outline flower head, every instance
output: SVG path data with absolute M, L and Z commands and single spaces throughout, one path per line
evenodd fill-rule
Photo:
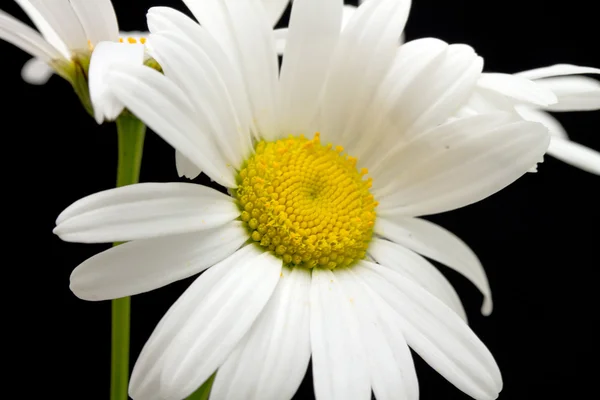
M 152 8 L 148 14 L 150 52 L 163 68 L 164 75 L 144 66 L 114 66 L 105 73 L 111 93 L 177 150 L 180 173 L 193 177 L 202 171 L 230 194 L 191 183 L 146 183 L 98 193 L 74 203 L 59 216 L 55 233 L 66 241 L 93 242 L 131 241 L 89 259 L 72 272 L 71 288 L 81 299 L 102 300 L 145 292 L 204 271 L 164 316 L 145 346 L 135 366 L 129 391 L 134 399 L 183 399 L 218 370 L 210 398 L 289 399 L 295 394 L 311 358 L 317 399 L 369 399 L 372 389 L 377 398 L 418 398 L 418 385 L 409 346 L 452 383 L 476 399 L 495 399 L 502 388 L 502 378 L 492 355 L 466 324 L 461 301 L 447 280 L 422 255 L 464 273 L 484 294 L 483 313 L 492 312 L 490 288 L 484 271 L 473 252 L 452 233 L 417 217 L 446 211 L 474 203 L 504 188 L 536 165 L 548 147 L 549 135 L 542 124 L 523 121 L 512 113 L 496 112 L 449 120 L 470 97 L 481 74 L 483 61 L 472 48 L 427 38 L 397 47 L 410 8 L 410 1 L 374 0 L 363 4 L 341 32 L 342 0 L 294 0 L 282 67 L 279 73 L 275 42 L 267 15 L 258 1 L 185 1 L 201 25 L 171 8 Z

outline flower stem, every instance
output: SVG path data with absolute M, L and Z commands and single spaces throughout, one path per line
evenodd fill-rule
M 185 400 L 208 400 L 209 396 L 216 374 L 215 372 L 204 384 L 191 395 Z
M 112 325 L 111 338 L 112 342 L 111 361 L 111 400 L 128 400 L 129 356 L 130 316 L 130 297 L 112 300 Z M 116 121 L 118 136 L 118 153 L 117 188 L 138 182 L 141 164 L 146 127 L 141 121 L 131 115 L 122 114 Z M 115 247 L 120 243 L 114 243 Z

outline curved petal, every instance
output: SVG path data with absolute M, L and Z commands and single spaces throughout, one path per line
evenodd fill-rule
M 478 89 L 488 90 L 517 101 L 517 102 L 531 105 L 544 107 L 553 104 L 557 102 L 557 98 L 553 91 L 537 83 L 517 75 L 497 73 L 483 73 L 477 82 Z
M 21 75 L 23 80 L 28 83 L 34 85 L 43 85 L 48 82 L 48 81 L 55 71 L 45 62 L 36 58 L 32 58 L 25 63 L 21 71 Z
M 91 45 L 93 46 L 102 41 L 107 41 L 118 42 L 119 38 L 119 29 L 117 19 L 111 0 L 96 0 L 92 2 L 88 0 L 69 0 L 84 29 Z
M 32 4 L 30 0 L 15 0 L 15 1 L 27 15 L 46 41 L 53 47 L 65 58 L 69 59 L 71 56 L 71 51 L 59 36 L 58 34 L 39 11 Z
M 175 82 L 190 99 L 195 109 L 195 120 L 201 129 L 197 134 L 206 136 L 215 144 L 227 162 L 235 168 L 240 168 L 243 162 L 252 151 L 251 137 L 248 126 L 242 126 L 237 120 L 233 106 L 227 95 L 227 88 L 221 77 L 221 73 L 215 68 L 208 55 L 178 34 L 170 32 L 151 34 L 149 41 L 154 58 L 158 61 L 166 76 Z
M 12 17 L 8 14 L 0 10 L 0 39 L 7 41 L 17 47 L 28 53 L 34 57 L 43 61 L 49 62 L 55 59 L 60 59 L 64 57 L 57 49 L 52 46 L 37 32 L 28 26 Z
M 238 287 L 246 289 L 238 291 L 234 288 L 229 294 L 239 299 L 250 294 L 245 283 L 249 281 L 246 277 L 249 266 L 254 265 L 262 253 L 254 246 L 245 246 L 198 277 L 171 307 L 158 324 L 143 348 L 134 366 L 130 382 L 129 391 L 130 396 L 135 399 L 160 400 L 166 398 L 160 394 L 161 382 L 161 375 L 170 346 L 177 345 L 175 339 L 185 326 L 191 324 L 195 311 L 199 311 L 199 305 L 204 311 L 209 299 L 213 300 L 216 295 L 222 294 L 222 289 L 232 285 L 232 280 L 237 279 Z M 229 318 L 237 315 L 236 310 L 226 309 Z M 218 327 L 206 325 L 206 332 L 211 332 Z M 218 351 L 224 352 L 224 359 L 230 350 L 219 347 Z M 245 310 L 241 307 L 238 311 L 241 316 L 245 316 Z M 257 263 L 255 269 L 262 271 L 262 264 Z M 214 311 L 221 310 L 221 306 L 217 306 Z M 218 365 L 212 369 L 213 373 Z M 260 297 L 260 292 L 255 294 Z
M 248 96 L 245 89 L 242 75 L 237 66 L 233 65 L 223 50 L 213 37 L 188 16 L 178 11 L 168 7 L 153 7 L 148 11 L 147 18 L 149 28 L 152 33 L 170 32 L 179 34 L 188 46 L 190 51 L 200 51 L 206 54 L 216 70 L 221 72 L 220 77 L 227 88 L 226 94 L 231 103 L 240 125 L 244 127 L 249 127 L 253 125 Z
M 537 84 L 550 90 L 558 97 L 558 102 L 545 108 L 550 111 L 591 111 L 600 109 L 600 82 L 595 79 L 579 76 L 569 76 L 567 77 L 562 77 L 542 79 L 536 81 Z
M 596 175 L 600 175 L 600 152 L 571 141 L 557 137 L 553 137 L 548 148 L 548 153 L 562 161 L 581 169 Z
M 380 191 L 376 190 L 372 191 L 380 204 L 378 211 L 380 215 L 406 215 L 410 216 L 427 215 L 453 210 L 480 201 L 504 188 L 515 181 L 542 160 L 548 146 L 550 138 L 548 131 L 542 124 L 527 121 L 511 122 L 498 125 L 490 123 L 498 119 L 493 115 L 482 115 L 452 121 L 437 127 L 410 142 L 387 163 L 388 171 L 401 171 L 395 179 L 390 179 L 388 187 Z
M 343 1 L 339 0 L 326 1 L 320 0 L 295 0 L 290 17 L 289 30 L 281 69 L 280 90 L 282 132 L 289 133 L 310 135 L 310 125 L 317 111 L 318 101 L 320 93 L 324 84 L 332 55 L 340 34 Z
M 272 31 L 272 27 L 268 20 L 267 14 L 259 0 L 240 1 L 234 0 L 183 0 L 203 27 L 219 42 L 234 64 L 241 72 L 250 101 L 254 118 L 260 134 L 267 139 L 274 139 L 279 134 L 277 115 L 278 101 L 277 97 L 278 61 Z
M 519 115 L 524 119 L 528 121 L 537 122 L 541 123 L 548 129 L 551 136 L 566 139 L 568 139 L 568 135 L 562 125 L 552 116 L 548 113 L 544 111 L 538 110 L 525 106 L 516 106 L 515 108 Z
M 177 149 L 175 152 L 176 163 L 176 167 L 177 171 L 179 177 L 185 177 L 189 179 L 195 179 L 201 172 L 201 170 L 180 152 Z
M 197 134 L 200 128 L 195 121 L 194 110 L 190 100 L 178 86 L 158 71 L 144 66 L 135 66 L 119 65 L 118 69 L 113 67 L 106 75 L 106 79 L 114 95 L 134 114 L 172 146 L 178 150 L 203 171 L 213 180 L 226 187 L 236 187 L 233 166 L 229 165 L 206 135 Z
M 286 9 L 291 0 L 262 0 L 263 6 L 264 6 L 269 20 L 273 26 L 277 23 Z
M 352 16 L 343 31 L 332 59 L 328 77 L 323 92 L 322 106 L 323 126 L 320 130 L 324 140 L 347 146 L 356 141 L 359 136 L 365 133 L 360 123 L 364 112 L 372 101 L 375 92 L 392 66 L 399 45 L 398 41 L 407 20 L 411 4 L 411 0 L 382 0 L 369 2 L 360 6 Z M 349 152 L 354 155 L 350 147 Z
M 140 44 L 124 44 L 116 42 L 109 42 L 105 41 L 97 44 L 91 56 L 88 75 L 89 79 L 89 92 L 94 111 L 94 115 L 97 123 L 100 124 L 106 120 L 113 121 L 120 115 L 124 108 L 123 104 L 118 98 L 113 95 L 109 86 L 106 81 L 106 73 L 112 68 L 123 64 L 128 65 L 142 65 L 144 60 L 144 45 Z
M 344 291 L 343 286 L 332 271 L 314 267 L 312 271 L 312 280 L 310 294 L 310 335 L 312 351 L 312 365 L 315 396 L 320 400 L 364 400 L 370 398 L 370 379 L 367 363 L 367 356 L 363 347 L 359 323 L 352 306 L 352 299 Z
M 87 243 L 116 242 L 158 237 L 210 229 L 223 225 L 239 216 L 239 211 L 232 198 L 205 186 L 185 183 L 142 183 L 104 191 L 84 198 L 72 204 L 59 215 L 54 231 L 62 240 Z
M 433 368 L 459 389 L 475 399 L 496 399 L 503 386 L 500 371 L 491 353 L 471 330 L 468 325 L 438 299 L 416 284 L 396 273 L 376 264 L 363 261 L 354 267 L 356 276 L 360 279 L 391 306 L 403 320 L 402 331 L 410 347 L 414 350 Z
M 389 306 L 376 297 L 370 294 L 355 275 L 351 269 L 338 268 L 334 270 L 334 274 L 343 286 L 344 291 L 350 298 L 360 325 L 361 336 L 363 345 L 367 353 L 372 388 L 377 400 L 390 400 L 394 399 L 407 400 L 419 400 L 419 388 L 416 372 L 411 353 L 402 332 L 398 317 Z
M 165 351 L 164 365 L 162 364 L 160 393 L 166 398 L 182 399 L 190 395 L 220 367 L 249 329 L 268 301 L 279 281 L 282 267 L 281 260 L 255 246 L 250 245 L 253 249 L 247 258 L 238 262 L 225 277 L 207 291 L 202 300 L 196 302 L 194 310 L 189 314 L 186 322 L 179 330 Z
M 46 38 L 56 47 L 62 50 L 60 44 L 62 41 L 68 50 L 72 51 L 89 49 L 88 39 L 79 19 L 72 6 L 70 0 L 55 0 L 51 2 L 44 0 L 15 0 L 23 9 Z M 70 53 L 64 55 L 69 58 Z
M 600 74 L 600 69 L 596 68 L 579 66 L 568 64 L 556 64 L 554 65 L 520 72 L 516 74 L 514 74 L 528 79 L 539 79 L 559 76 L 581 74 Z
M 240 222 L 235 221 L 223 226 L 204 231 L 128 242 L 112 248 L 96 255 L 83 262 L 72 273 L 70 279 L 70 288 L 76 296 L 82 299 L 95 301 L 120 298 L 150 291 L 201 272 L 234 253 L 249 237 Z
M 246 336 L 241 340 L 237 347 L 219 369 L 210 394 L 211 400 L 227 399 L 268 400 L 290 400 L 298 388 L 306 372 L 310 358 L 309 302 L 308 302 L 311 279 L 310 272 L 304 268 L 291 268 L 283 267 L 281 278 L 274 293 Z
M 444 228 L 425 220 L 416 218 L 398 217 L 389 218 L 379 217 L 375 226 L 375 233 L 431 259 L 448 266 L 461 274 L 471 281 L 484 295 L 484 300 L 481 311 L 485 315 L 490 315 L 493 307 L 490 288 L 485 271 L 476 255 L 462 240 Z
M 448 280 L 430 263 L 422 257 L 403 246 L 389 241 L 377 238 L 373 238 L 369 246 L 368 252 L 376 262 L 399 273 L 404 277 L 409 279 L 418 284 L 442 301 L 467 323 L 467 316 L 458 295 Z

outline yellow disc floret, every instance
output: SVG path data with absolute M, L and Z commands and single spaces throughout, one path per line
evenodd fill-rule
M 342 146 L 322 145 L 318 132 L 313 139 L 309 140 L 302 136 L 270 142 L 261 141 L 256 145 L 255 154 L 249 158 L 240 172 L 238 189 L 235 194 L 242 212 L 240 217 L 247 227 L 253 241 L 282 259 L 284 263 L 293 266 L 334 268 L 338 266 L 347 266 L 365 257 L 367 247 L 371 237 L 376 216 L 375 209 L 377 205 L 369 191 L 372 179 L 365 179 L 367 169 L 357 170 L 355 158 L 343 154 Z

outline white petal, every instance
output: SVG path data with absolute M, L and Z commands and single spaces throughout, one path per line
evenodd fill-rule
M 70 0 L 71 4 L 81 23 L 92 46 L 94 46 L 102 41 L 110 41 L 117 42 L 119 38 L 119 31 L 117 19 L 111 0 L 94 0 L 93 2 L 88 0 Z
M 399 171 L 398 175 L 385 190 L 373 192 L 380 204 L 378 210 L 380 215 L 406 215 L 413 216 L 434 214 L 459 208 L 480 201 L 504 188 L 516 180 L 541 161 L 548 147 L 550 136 L 547 129 L 541 124 L 525 121 L 497 125 L 492 122 L 499 120 L 493 115 L 482 115 L 457 120 L 441 125 L 409 142 L 387 165 L 389 171 Z
M 206 136 L 217 145 L 218 150 L 233 168 L 239 168 L 252 151 L 251 135 L 248 126 L 242 126 L 237 120 L 233 105 L 227 95 L 227 88 L 221 77 L 221 73 L 216 68 L 207 54 L 188 40 L 177 33 L 169 32 L 151 34 L 149 41 L 154 58 L 158 61 L 166 76 L 176 83 L 192 102 L 195 110 L 194 117 L 201 130 L 196 134 Z
M 321 133 L 326 141 L 347 144 L 355 142 L 358 136 L 365 134 L 361 124 L 364 111 L 371 104 L 375 92 L 388 72 L 394 60 L 398 46 L 398 39 L 404 28 L 411 4 L 411 0 L 382 0 L 365 3 L 354 14 L 346 26 L 341 36 L 332 60 L 328 78 L 323 94 L 323 127 Z
M 278 61 L 272 32 L 272 28 L 265 11 L 258 0 L 241 1 L 233 0 L 183 0 L 203 27 L 221 44 L 223 48 L 242 73 L 257 127 L 261 135 L 267 138 L 275 138 L 278 133 L 277 109 L 278 103 L 277 95 Z
M 142 65 L 144 58 L 144 45 L 140 44 L 126 44 L 105 41 L 97 44 L 91 56 L 88 76 L 89 78 L 89 87 L 90 99 L 93 105 L 96 122 L 100 124 L 105 121 L 113 121 L 120 115 L 124 108 L 123 104 L 118 98 L 114 96 L 106 80 L 106 74 L 113 67 L 117 67 L 123 64 L 128 65 Z
M 399 315 L 404 321 L 402 331 L 410 347 L 414 350 L 431 366 L 459 389 L 477 400 L 496 399 L 502 388 L 502 379 L 497 364 L 489 351 L 463 320 L 439 300 L 418 285 L 396 273 L 376 264 L 363 261 L 354 267 L 355 275 L 369 286 L 373 292 L 379 294 Z
M 55 59 L 60 59 L 63 57 L 61 53 L 47 42 L 38 32 L 4 12 L 0 10 L 0 39 L 7 41 L 40 60 L 49 62 Z
M 370 400 L 370 379 L 367 363 L 367 356 L 363 347 L 359 322 L 353 308 L 352 298 L 345 293 L 342 285 L 332 271 L 318 268 L 313 268 L 312 273 L 312 281 L 310 295 L 310 334 L 312 350 L 312 365 L 315 396 L 320 400 Z
M 418 284 L 445 303 L 449 307 L 460 316 L 463 320 L 467 321 L 467 316 L 458 295 L 448 280 L 430 263 L 422 257 L 403 246 L 389 241 L 377 238 L 373 238 L 369 245 L 368 252 L 376 262 L 399 273 L 404 277 L 409 279 Z
M 311 135 L 310 124 L 316 114 L 318 103 L 318 98 L 323 86 L 333 52 L 340 33 L 342 10 L 343 1 L 303 0 L 295 0 L 291 13 L 286 46 L 281 69 L 280 85 L 281 93 L 281 127 L 283 132 L 287 133 Z
M 223 95 L 228 97 L 236 114 L 240 126 L 246 128 L 253 125 L 249 102 L 244 86 L 243 78 L 237 66 L 233 65 L 214 38 L 196 22 L 183 13 L 168 7 L 152 7 L 147 14 L 148 25 L 152 33 L 158 33 L 165 32 L 176 33 L 187 39 L 186 43 L 190 46 L 189 51 L 204 51 L 216 70 L 221 72 L 221 78 L 228 89 Z
M 515 108 L 519 115 L 524 119 L 530 121 L 542 123 L 548 129 L 551 136 L 566 139 L 568 139 L 568 135 L 562 125 L 552 116 L 549 113 L 531 108 L 526 106 L 516 106 Z
M 210 394 L 212 400 L 224 399 L 265 400 L 290 400 L 298 388 L 306 372 L 310 358 L 309 301 L 309 292 L 311 280 L 310 272 L 304 268 L 296 268 L 290 269 L 284 266 L 280 280 L 274 293 L 246 336 L 241 340 L 236 349 L 219 369 Z
M 203 171 L 213 180 L 226 187 L 236 187 L 233 168 L 214 147 L 209 137 L 199 134 L 199 127 L 195 121 L 194 110 L 190 100 L 178 86 L 158 71 L 144 66 L 132 66 L 120 65 L 107 73 L 107 81 L 114 95 L 134 114 L 138 117 L 149 127 L 171 145 L 178 150 Z
M 354 275 L 352 269 L 338 268 L 334 270 L 334 274 L 343 286 L 344 292 L 351 298 L 352 304 L 360 325 L 362 342 L 367 354 L 371 380 L 371 384 L 377 400 L 399 399 L 404 400 L 417 400 L 419 396 L 419 388 L 413 360 L 408 346 L 400 328 L 402 322 L 391 308 L 378 298 L 370 294 L 358 279 Z
M 204 231 L 128 242 L 95 255 L 78 266 L 70 276 L 70 288 L 80 299 L 97 301 L 125 297 L 153 290 L 201 272 L 234 253 L 249 237 L 241 223 L 235 221 L 224 226 Z
M 271 24 L 273 26 L 277 23 L 286 9 L 291 0 L 261 0 L 264 6 L 268 17 Z
M 39 11 L 32 4 L 31 0 L 14 0 L 23 10 L 28 16 L 46 41 L 58 51 L 62 56 L 64 58 L 70 59 L 71 55 L 71 51 L 59 36 L 58 34 Z
M 84 198 L 74 203 L 59 215 L 54 231 L 62 240 L 89 243 L 127 241 L 205 230 L 224 225 L 239 216 L 239 211 L 232 198 L 205 186 L 185 183 L 142 183 L 104 191 Z
M 567 75 L 584 74 L 600 74 L 600 69 L 596 68 L 579 66 L 567 64 L 557 64 L 551 66 L 539 68 L 521 72 L 515 74 L 528 79 L 537 79 Z
M 180 152 L 176 150 L 175 153 L 176 163 L 176 167 L 179 177 L 185 177 L 189 179 L 195 179 L 201 172 L 201 170 Z
M 489 315 L 492 311 L 492 303 L 491 292 L 485 271 L 476 255 L 462 240 L 447 230 L 437 225 L 422 219 L 401 217 L 388 218 L 379 217 L 375 226 L 375 232 L 379 235 L 449 267 L 463 275 L 473 283 L 484 295 L 484 300 L 481 311 L 485 315 Z
M 600 152 L 571 141 L 557 137 L 553 137 L 548 148 L 548 153 L 562 161 L 596 175 L 600 175 Z
M 85 50 L 89 49 L 88 39 L 79 19 L 72 6 L 70 0 L 56 0 L 49 2 L 45 0 L 16 0 L 33 21 L 44 36 L 51 35 L 47 38 L 55 47 L 59 47 L 60 42 L 64 43 L 70 51 Z
M 516 75 L 497 73 L 483 73 L 477 83 L 478 88 L 494 92 L 501 95 L 511 98 L 521 103 L 539 106 L 547 106 L 557 102 L 557 97 L 551 90 L 527 79 Z
M 537 80 L 536 83 L 554 92 L 558 99 L 558 102 L 545 108 L 550 111 L 590 111 L 600 109 L 600 83 L 598 80 L 586 77 L 576 76 L 570 76 L 568 77 L 560 77 Z
M 165 352 L 165 358 L 161 373 L 161 393 L 165 398 L 182 399 L 194 392 L 225 360 L 249 329 L 266 304 L 279 281 L 282 267 L 281 260 L 251 244 L 251 253 L 237 263 L 226 276 L 211 288 L 196 305 L 195 309 L 189 314 L 187 322 L 181 327 Z M 191 290 L 199 290 L 197 287 Z
M 131 397 L 135 399 L 160 400 L 166 399 L 160 393 L 161 373 L 164 366 L 165 356 L 169 347 L 185 325 L 189 323 L 192 314 L 210 298 L 219 293 L 220 289 L 231 284 L 231 277 L 239 279 L 238 284 L 244 287 L 245 279 L 240 276 L 245 275 L 246 267 L 259 257 L 260 253 L 255 246 L 245 246 L 198 277 L 171 307 L 161 320 L 144 346 L 132 372 L 129 390 Z M 230 294 L 234 295 L 238 294 L 235 289 Z M 207 330 L 215 328 L 207 325 Z M 257 269 L 261 269 L 259 264 Z
M 35 85 L 41 85 L 46 84 L 55 71 L 45 62 L 36 58 L 32 58 L 25 63 L 22 69 L 21 74 L 24 81 L 30 84 Z

